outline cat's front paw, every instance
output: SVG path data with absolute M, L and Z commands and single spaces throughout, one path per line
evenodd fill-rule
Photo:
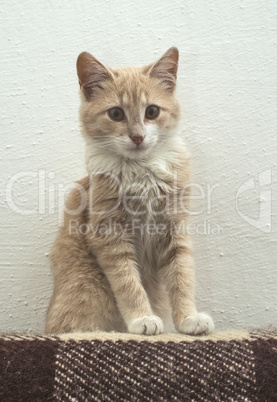
M 192 335 L 206 335 L 210 333 L 214 330 L 214 324 L 212 318 L 208 315 L 204 313 L 197 313 L 197 314 L 190 316 L 187 317 L 179 327 L 178 330 L 183 333 L 185 334 Z
M 128 326 L 128 332 L 136 334 L 147 335 L 155 335 L 159 334 L 163 332 L 163 323 L 161 319 L 157 316 L 153 315 L 149 316 L 145 316 L 141 318 L 135 319 L 130 322 Z

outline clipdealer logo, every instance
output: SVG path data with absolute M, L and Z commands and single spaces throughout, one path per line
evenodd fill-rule
M 43 169 L 36 171 L 25 171 L 16 173 L 10 178 L 6 184 L 6 204 L 12 212 L 22 215 L 45 215 L 58 214 L 59 224 L 63 225 L 63 215 L 64 211 L 74 216 L 78 215 L 87 205 L 88 201 L 86 192 L 80 183 L 72 183 L 65 185 L 62 183 L 53 183 L 56 176 L 54 172 L 48 172 Z M 253 227 L 265 233 L 272 233 L 272 168 L 271 168 L 251 177 L 240 186 L 235 193 L 235 208 L 238 215 L 246 222 Z M 187 196 L 194 202 L 191 203 L 195 205 L 194 199 L 200 201 L 201 209 L 196 211 L 188 210 L 183 203 L 184 212 L 189 215 L 195 215 L 209 217 L 211 216 L 213 207 L 217 207 L 213 199 L 212 195 L 216 188 L 220 189 L 221 185 L 218 183 L 211 185 L 209 183 L 205 186 L 190 182 L 189 186 L 194 189 L 194 195 Z M 80 193 L 80 203 L 76 210 L 67 210 L 65 205 L 65 199 L 67 195 L 73 188 Z M 24 187 L 24 183 L 32 179 L 34 187 L 30 196 L 30 187 L 25 193 L 24 201 L 17 199 Z M 249 214 L 246 208 L 245 198 L 252 192 L 256 194 L 255 201 L 251 203 Z M 128 208 L 128 197 L 122 199 L 125 208 Z M 253 211 L 258 213 L 253 218 Z M 220 227 L 220 233 L 224 228 Z

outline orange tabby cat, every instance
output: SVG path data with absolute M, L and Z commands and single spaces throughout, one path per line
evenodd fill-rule
M 80 181 L 68 197 L 65 208 L 65 217 L 52 250 L 51 257 L 54 280 L 54 290 L 47 316 L 46 331 L 52 333 L 79 331 L 127 331 L 131 333 L 153 335 L 171 329 L 172 321 L 178 331 L 188 334 L 207 334 L 213 330 L 213 321 L 207 314 L 197 312 L 194 299 L 194 272 L 191 240 L 185 230 L 188 207 L 189 159 L 185 146 L 177 130 L 180 113 L 175 91 L 178 62 L 178 50 L 172 47 L 155 63 L 142 67 L 107 68 L 86 51 L 78 56 L 77 69 L 81 91 L 80 117 L 86 144 L 86 159 L 88 176 Z

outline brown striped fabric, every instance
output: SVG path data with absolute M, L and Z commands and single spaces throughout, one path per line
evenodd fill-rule
M 58 337 L 36 336 L 18 336 L 0 335 L 0 400 L 7 401 L 189 401 L 277 401 L 277 329 L 271 328 L 262 330 L 219 332 L 204 338 L 194 338 L 177 334 L 167 334 L 155 337 L 135 336 L 117 333 L 73 334 Z

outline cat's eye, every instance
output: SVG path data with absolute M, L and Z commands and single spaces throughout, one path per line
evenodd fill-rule
M 125 116 L 124 111 L 120 108 L 114 107 L 116 108 L 109 109 L 108 112 L 109 117 L 113 120 L 118 122 L 124 120 Z
M 156 105 L 152 105 L 148 107 L 147 108 L 145 114 L 145 118 L 149 120 L 153 120 L 157 118 L 159 114 L 160 110 L 159 107 L 155 106 Z

